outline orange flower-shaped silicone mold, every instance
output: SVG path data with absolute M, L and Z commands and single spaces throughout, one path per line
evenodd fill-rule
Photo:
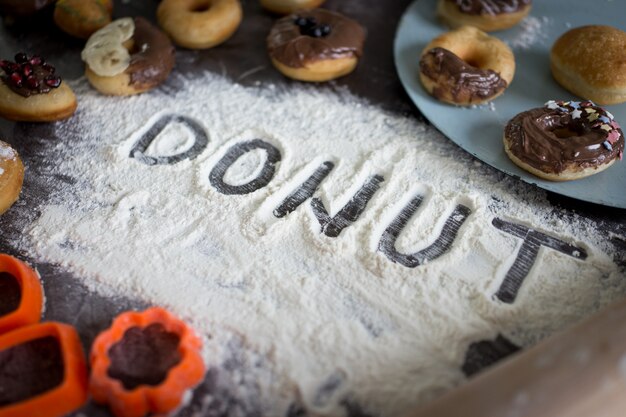
M 0 336 L 0 400 L 0 417 L 58 417 L 68 414 L 83 405 L 88 397 L 88 380 L 85 356 L 78 335 L 73 327 L 61 323 L 49 322 L 22 327 Z
M 1 334 L 20 327 L 40 322 L 43 305 L 43 292 L 40 280 L 36 272 L 23 262 L 11 256 L 4 254 L 0 254 L 0 285 L 4 291 L 3 292 L 5 299 L 1 300 L 0 311 L 0 334 Z
M 205 373 L 205 368 L 200 352 L 202 345 L 200 339 L 190 327 L 167 311 L 161 308 L 151 308 L 143 312 L 127 312 L 120 315 L 114 320 L 110 328 L 99 335 L 92 346 L 90 390 L 94 401 L 109 405 L 113 413 L 118 417 L 142 417 L 148 413 L 165 414 L 173 411 L 181 405 L 185 393 L 200 383 Z

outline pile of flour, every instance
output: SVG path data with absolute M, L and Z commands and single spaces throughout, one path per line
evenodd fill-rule
M 75 179 L 39 208 L 41 214 L 14 244 L 41 260 L 60 264 L 82 278 L 88 287 L 103 294 L 137 297 L 168 308 L 192 322 L 210 347 L 220 340 L 220 329 L 227 329 L 271 364 L 272 373 L 254 382 L 261 392 L 296 398 L 312 413 L 344 415 L 340 405 L 352 400 L 374 415 L 395 416 L 466 379 L 460 369 L 469 344 L 501 335 L 524 347 L 574 322 L 626 293 L 624 274 L 613 262 L 610 246 L 597 235 L 592 221 L 562 214 L 548 204 L 543 193 L 478 163 L 433 129 L 413 119 L 388 113 L 353 97 L 313 88 L 292 88 L 284 92 L 271 85 L 245 88 L 209 72 L 190 80 L 174 74 L 165 86 L 137 97 L 115 98 L 99 96 L 82 79 L 71 84 L 79 97 L 79 111 L 73 119 L 53 125 L 58 142 L 50 145 L 51 175 L 62 174 Z M 281 152 L 270 183 L 247 195 L 221 194 L 209 181 L 210 172 L 234 144 L 261 138 Z M 130 156 L 132 147 L 153 124 L 168 114 L 184 115 L 205 130 L 209 145 L 196 158 L 169 165 L 150 165 Z M 273 210 L 326 160 L 335 165 L 315 193 L 331 217 L 341 210 L 371 176 L 381 175 L 384 180 L 360 216 L 336 237 L 324 235 L 308 200 L 282 218 L 275 217 Z M 588 256 L 583 260 L 543 247 L 513 304 L 494 298 L 523 241 L 492 226 L 495 217 L 533 228 L 582 248 Z M 472 210 L 446 254 L 412 269 L 391 261 L 377 249 L 384 231 L 413 197 L 422 195 L 423 201 L 398 238 L 395 248 L 404 254 L 424 249 L 438 237 L 446 219 L 458 203 Z M 144 153 L 154 158 L 179 154 L 192 148 L 194 132 L 185 124 L 173 122 L 165 127 Z M 224 175 L 224 183 L 242 185 L 259 176 L 269 154 L 257 148 L 238 159 Z M 266 397 L 263 415 L 285 415 L 288 402 Z M 215 351 L 205 349 L 206 363 L 215 364 Z

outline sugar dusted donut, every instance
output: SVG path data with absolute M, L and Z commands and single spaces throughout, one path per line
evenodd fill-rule
M 515 68 L 514 55 L 508 46 L 498 39 L 490 36 L 478 29 L 467 26 L 441 35 L 429 43 L 423 51 L 420 60 L 420 78 L 421 82 L 428 93 L 439 100 L 450 104 L 463 105 L 481 104 L 492 100 L 504 92 L 513 79 Z
M 452 28 L 456 28 L 467 25 L 476 27 L 486 32 L 496 31 L 510 28 L 514 26 L 525 17 L 529 14 L 531 8 L 532 0 L 438 0 L 437 13 L 446 25 Z
M 15 202 L 18 198 L 22 187 L 24 172 L 23 164 L 16 151 L 12 148 L 7 143 L 0 141 L 0 215 L 8 210 Z
M 626 102 L 626 32 L 609 26 L 599 26 L 595 25 L 576 28 L 565 33 L 556 41 L 551 50 L 550 57 L 552 74 L 559 84 L 576 95 L 604 105 L 615 104 Z
M 76 98 L 71 88 L 64 83 L 59 76 L 55 74 L 55 68 L 39 56 L 28 56 L 24 53 L 18 53 L 15 57 L 15 62 L 4 60 L 0 60 L 0 117 L 15 121 L 42 122 L 54 121 L 68 118 L 75 112 L 77 105 Z
M 53 18 L 58 27 L 70 35 L 80 38 L 87 39 L 96 31 L 107 25 L 111 22 L 111 17 L 113 4 L 111 0 L 58 0 L 55 5 Z
M 150 90 L 165 81 L 174 66 L 174 48 L 168 37 L 142 17 L 134 18 L 123 18 L 115 21 L 96 32 L 90 37 L 81 55 L 86 64 L 86 76 L 92 86 L 102 93 L 109 95 L 128 95 L 137 94 Z
M 177 45 L 192 49 L 204 49 L 213 47 L 222 43 L 232 36 L 241 22 L 243 13 L 239 0 L 163 0 L 159 5 L 157 11 L 157 19 L 159 24 Z
M 532 109 L 518 114 L 507 123 L 504 133 L 504 148 L 510 159 L 521 168 L 539 177 L 554 181 L 574 180 L 598 173 L 608 168 L 618 159 L 622 159 L 624 148 L 624 134 L 619 125 L 610 113 L 588 101 L 581 102 L 571 101 L 555 101 L 551 100 L 543 107 Z
M 272 12 L 279 14 L 290 14 L 298 11 L 309 10 L 316 8 L 322 5 L 325 0 L 260 0 L 261 5 L 266 9 Z
M 331 80 L 348 74 L 354 70 L 363 51 L 363 46 L 365 38 L 365 30 L 355 21 L 337 13 L 322 9 L 317 9 L 310 11 L 305 11 L 282 18 L 276 22 L 267 38 L 267 46 L 272 63 L 280 72 L 289 77 L 297 80 L 314 82 Z

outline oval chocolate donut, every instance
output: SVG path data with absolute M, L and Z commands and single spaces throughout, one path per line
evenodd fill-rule
M 438 0 L 437 13 L 444 23 L 452 28 L 456 28 L 466 25 L 473 26 L 487 32 L 496 31 L 506 29 L 515 25 L 529 14 L 531 8 L 532 0 Z
M 555 181 L 562 181 L 578 179 L 603 171 L 623 156 L 624 146 L 624 135 L 619 125 L 610 113 L 588 101 L 581 102 L 571 101 L 548 101 L 545 106 L 520 113 L 509 121 L 504 130 L 504 147 L 509 158 L 518 166 L 542 178 Z
M 267 39 L 268 52 L 275 67 L 285 75 L 291 78 L 304 81 L 327 81 L 347 74 L 353 71 L 357 64 L 358 58 L 362 55 L 365 36 L 365 30 L 355 21 L 337 13 L 322 9 L 304 11 L 279 19 L 272 28 Z
M 104 94 L 113 95 L 129 95 L 141 93 L 150 90 L 165 81 L 174 66 L 174 47 L 166 34 L 161 31 L 143 18 L 138 17 L 134 19 L 128 18 L 118 19 L 93 34 L 82 53 L 82 59 L 87 62 L 86 73 L 87 78 L 93 87 Z

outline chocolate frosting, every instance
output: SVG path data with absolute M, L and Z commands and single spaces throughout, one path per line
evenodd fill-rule
M 174 59 L 175 49 L 168 36 L 143 18 L 138 17 L 134 19 L 135 25 L 135 30 L 133 35 L 134 43 L 129 67 L 126 71 L 130 74 L 130 84 L 140 87 L 151 87 L 159 84 L 165 80 L 171 71 L 174 65 Z
M 607 163 L 624 153 L 624 138 L 622 130 L 609 113 L 589 102 L 549 102 L 546 107 L 532 109 L 519 114 L 509 121 L 505 129 L 505 135 L 512 153 L 522 161 L 544 172 L 557 174 L 573 166 L 583 169 Z
M 108 353 L 111 360 L 111 364 L 108 370 L 108 376 L 120 380 L 127 390 L 131 390 L 141 385 L 148 385 L 155 386 L 160 384 L 165 380 L 170 369 L 181 361 L 181 356 L 178 350 L 180 339 L 177 334 L 165 331 L 164 325 L 156 323 L 143 328 L 132 327 L 126 331 L 122 339 L 111 347 Z
M 322 9 L 317 9 L 310 11 L 305 11 L 282 18 L 273 26 L 267 39 L 268 50 L 271 57 L 285 65 L 294 68 L 301 68 L 310 63 L 322 60 L 350 57 L 358 57 L 362 55 L 365 36 L 365 30 L 355 21 L 337 13 Z M 330 32 L 327 36 L 319 37 L 309 36 L 301 33 L 300 27 L 296 25 L 295 21 L 298 17 L 305 18 L 313 18 L 318 24 L 330 26 Z
M 52 336 L 48 336 L 28 341 L 0 351 L 0 407 L 2 407 L 24 401 L 59 386 L 63 382 L 64 374 L 63 356 L 58 340 Z
M 49 4 L 53 3 L 56 0 L 0 0 L 0 11 L 10 14 L 15 15 L 29 15 L 34 13 L 41 9 Z
M 436 98 L 443 98 L 448 91 L 456 102 L 462 103 L 483 100 L 500 92 L 507 87 L 507 82 L 496 72 L 492 70 L 483 70 L 472 66 L 447 49 L 437 47 L 425 52 L 420 61 L 420 72 L 440 86 L 434 89 L 432 93 Z
M 496 15 L 516 12 L 523 8 L 524 8 L 531 4 L 532 0 L 446 0 L 456 4 L 458 8 L 462 13 L 474 15 L 490 15 L 494 16 Z

